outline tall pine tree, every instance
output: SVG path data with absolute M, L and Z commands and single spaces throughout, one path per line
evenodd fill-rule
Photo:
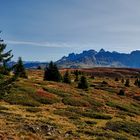
M 27 78 L 28 78 L 24 67 L 23 62 L 21 57 L 20 56 L 17 63 L 14 67 L 14 72 L 16 77 Z
M 5 52 L 6 46 L 6 45 L 2 39 L 0 37 L 0 73 L 3 74 L 8 74 L 10 70 L 10 68 L 8 68 L 7 64 L 11 59 L 13 56 L 11 53 L 12 50 L 10 50 L 7 52 Z
M 60 73 L 56 65 L 56 63 L 55 65 L 52 61 L 50 62 L 48 67 L 46 67 L 44 74 L 44 80 L 53 81 L 60 82 L 62 78 Z
M 64 75 L 63 78 L 63 82 L 66 83 L 70 84 L 71 82 L 71 80 L 70 75 L 68 70 L 67 70 Z
M 14 81 L 16 80 L 14 76 L 13 77 L 9 77 L 9 80 L 7 76 L 6 78 L 4 75 L 9 73 L 11 69 L 10 68 L 9 69 L 7 65 L 8 61 L 10 61 L 13 56 L 11 53 L 11 50 L 7 52 L 5 52 L 6 46 L 6 45 L 2 39 L 0 37 L 0 97 L 1 99 L 3 95 L 9 92 L 10 89 Z
M 78 84 L 78 88 L 83 89 L 88 89 L 89 85 L 88 87 L 88 83 L 87 80 L 85 76 L 82 76 Z

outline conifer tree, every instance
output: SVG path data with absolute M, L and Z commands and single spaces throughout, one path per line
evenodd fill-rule
M 115 81 L 119 81 L 118 76 L 117 78 L 116 76 Z
M 10 61 L 10 59 L 14 56 L 11 54 L 11 50 L 7 52 L 5 52 L 6 46 L 6 45 L 2 39 L 0 37 L 0 98 L 2 98 L 4 94 L 8 93 L 11 87 L 16 79 L 15 76 L 11 77 L 10 76 L 8 80 L 8 76 L 6 79 L 4 75 L 6 74 L 10 74 L 9 73 L 12 68 L 9 68 L 7 65 L 8 61 Z
M 70 84 L 71 83 L 71 79 L 68 71 L 66 71 L 63 77 L 63 82 L 66 83 Z
M 79 81 L 79 71 L 77 69 L 75 72 L 74 70 L 75 78 L 75 82 Z
M 53 81 L 60 82 L 62 78 L 60 73 L 56 65 L 56 63 L 55 65 L 52 61 L 50 62 L 48 67 L 46 67 L 44 74 L 44 80 Z
M 137 78 L 135 81 L 134 85 L 138 86 L 139 88 L 140 86 L 140 79 Z
M 0 37 L 0 73 L 3 74 L 8 74 L 10 71 L 10 67 L 9 69 L 7 65 L 8 61 L 10 61 L 13 56 L 11 53 L 12 50 L 10 50 L 7 52 L 5 52 L 6 46 L 6 45 L 2 39 Z
M 129 79 L 126 79 L 125 86 L 128 87 L 130 86 L 130 82 Z
M 85 76 L 82 76 L 78 84 L 78 88 L 83 89 L 88 89 L 88 84 L 87 80 Z
M 17 62 L 17 63 L 14 68 L 14 72 L 16 77 L 27 78 L 27 75 L 24 67 L 23 62 L 21 57 L 20 56 Z
M 124 83 L 124 79 L 122 77 L 121 83 Z

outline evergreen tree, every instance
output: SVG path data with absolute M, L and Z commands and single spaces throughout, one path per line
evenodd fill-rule
M 87 80 L 85 76 L 82 76 L 79 83 L 78 84 L 78 88 L 83 89 L 88 89 L 88 84 Z
M 0 98 L 2 98 L 5 94 L 9 93 L 11 88 L 16 80 L 16 77 L 14 76 L 8 79 L 5 79 L 5 78 L 1 80 L 0 81 Z
M 27 78 L 28 78 L 24 67 L 23 62 L 21 57 L 20 56 L 17 62 L 17 63 L 14 68 L 14 72 L 16 77 Z
M 121 83 L 124 83 L 124 79 L 122 77 Z
M 119 95 L 124 96 L 125 95 L 125 91 L 122 89 L 121 89 L 118 94 Z
M 9 69 L 7 65 L 8 61 L 10 61 L 13 56 L 11 53 L 12 50 L 10 50 L 7 52 L 5 52 L 6 46 L 6 45 L 2 39 L 0 37 L 0 73 L 3 74 L 8 74 L 10 71 L 10 67 Z
M 40 65 L 36 68 L 39 70 L 41 70 L 42 69 Z
M 60 73 L 56 65 L 56 63 L 55 65 L 52 61 L 50 62 L 48 67 L 46 67 L 44 74 L 44 80 L 53 81 L 60 82 L 62 78 Z
M 66 71 L 63 77 L 63 82 L 66 83 L 70 84 L 71 83 L 71 79 L 68 71 Z
M 9 92 L 10 89 L 16 79 L 15 76 L 9 78 L 4 76 L 5 74 L 9 74 L 9 73 L 12 68 L 9 68 L 7 65 L 8 61 L 10 61 L 10 59 L 14 56 L 12 55 L 11 54 L 11 50 L 7 52 L 5 52 L 6 47 L 6 43 L 5 45 L 4 42 L 0 37 L 0 98 L 4 97 L 2 96 Z
M 140 79 L 138 82 L 138 86 L 140 89 Z
M 139 88 L 140 86 L 140 79 L 137 78 L 135 81 L 134 85 L 138 86 Z
M 129 79 L 126 79 L 125 86 L 128 87 L 130 86 L 130 82 Z
M 138 86 L 138 82 L 139 82 L 138 78 L 137 78 L 134 83 L 134 85 Z
M 75 82 L 79 81 L 79 71 L 77 69 L 75 72 L 74 70 L 75 78 Z
M 117 78 L 116 76 L 115 81 L 119 81 L 118 76 Z

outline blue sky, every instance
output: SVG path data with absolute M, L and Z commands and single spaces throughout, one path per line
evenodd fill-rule
M 7 49 L 13 49 L 14 58 L 12 59 L 16 60 L 20 55 L 24 60 L 37 61 L 44 61 L 57 60 L 63 56 L 69 53 L 74 52 L 78 53 L 84 51 L 82 50 L 94 49 L 98 51 L 102 48 L 106 50 L 124 52 L 128 53 L 133 50 L 139 50 L 140 48 L 140 0 L 0 0 L 0 28 L 3 32 L 1 36 L 7 44 Z

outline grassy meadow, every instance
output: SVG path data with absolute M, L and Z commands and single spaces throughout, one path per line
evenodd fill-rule
M 75 77 L 73 70 L 69 70 L 71 78 L 72 84 L 67 84 L 59 82 L 43 81 L 43 74 L 44 74 L 42 70 L 27 70 L 28 79 L 19 78 L 15 83 L 11 90 L 5 96 L 1 98 L 0 105 L 0 139 L 9 140 L 78 140 L 140 140 L 140 88 L 134 85 L 136 78 L 139 74 L 138 70 L 132 69 L 122 69 L 97 68 L 93 69 L 80 69 L 86 77 L 89 84 L 88 90 L 84 90 L 77 88 L 78 82 L 74 81 Z M 129 78 L 130 82 L 130 86 L 128 87 L 125 86 L 125 81 Z M 120 90 L 124 91 L 124 95 L 119 95 Z M 60 74 L 64 75 L 65 69 L 62 69 Z M 122 78 L 124 81 L 123 83 Z

